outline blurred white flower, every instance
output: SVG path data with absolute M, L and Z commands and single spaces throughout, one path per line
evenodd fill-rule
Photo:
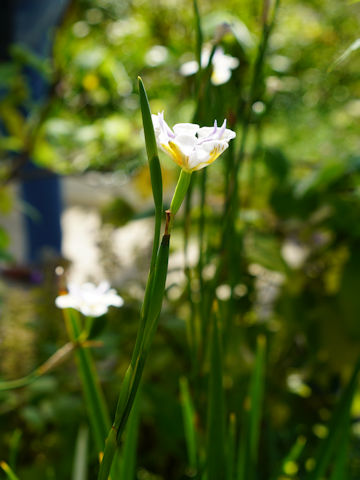
M 65 308 L 72 308 L 80 311 L 83 315 L 91 317 L 98 317 L 104 314 L 108 311 L 109 306 L 121 307 L 125 301 L 118 295 L 114 289 L 110 288 L 109 283 L 104 281 L 97 286 L 92 283 L 85 283 L 81 285 L 69 284 L 68 287 L 68 293 L 57 297 L 55 301 L 57 307 L 64 309 Z
M 145 56 L 145 60 L 148 65 L 154 67 L 163 64 L 168 58 L 169 54 L 168 49 L 164 46 L 160 45 L 156 45 L 154 46 L 148 50 Z
M 235 132 L 226 128 L 226 120 L 224 120 L 223 125 L 219 128 L 215 119 L 214 127 L 204 127 L 200 128 L 199 125 L 190 123 L 180 123 L 175 125 L 172 131 L 165 121 L 163 112 L 152 116 L 157 145 L 166 153 L 184 170 L 190 172 L 202 169 L 216 160 L 223 151 L 229 146 L 228 142 L 236 136 Z
M 213 71 L 211 77 L 211 82 L 215 85 L 220 85 L 230 81 L 232 70 L 237 68 L 239 64 L 239 60 L 236 58 L 229 55 L 225 54 L 222 47 L 218 46 L 215 50 L 211 63 L 212 63 Z M 180 68 L 180 73 L 185 76 L 194 75 L 198 70 L 198 62 L 194 60 L 184 63 Z M 201 56 L 201 67 L 206 68 L 210 59 L 211 49 L 209 46 L 205 46 L 202 51 Z

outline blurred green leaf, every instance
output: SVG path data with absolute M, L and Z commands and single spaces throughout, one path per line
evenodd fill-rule
M 358 360 L 355 365 L 350 379 L 340 398 L 329 424 L 328 431 L 325 439 L 320 444 L 315 459 L 315 467 L 306 480 L 318 480 L 322 479 L 328 467 L 337 457 L 337 455 L 343 455 L 343 452 L 338 450 L 342 443 L 341 434 L 345 425 L 346 425 L 354 394 L 356 390 L 360 368 L 360 360 Z
M 207 480 L 220 480 L 226 471 L 225 448 L 224 404 L 223 391 L 222 355 L 221 351 L 220 336 L 217 318 L 214 318 L 212 324 L 212 332 L 210 348 L 210 368 L 208 386 L 208 408 L 207 427 L 206 462 Z
M 195 412 L 193 403 L 190 394 L 188 382 L 186 378 L 182 377 L 180 380 L 180 388 L 181 402 L 184 426 L 186 445 L 187 446 L 188 460 L 189 467 L 193 472 L 197 472 L 197 444 L 195 422 Z
M 267 269 L 284 273 L 287 271 L 287 267 L 281 255 L 279 243 L 277 239 L 270 235 L 252 232 L 246 235 L 244 244 L 246 257 L 249 262 L 259 264 Z
M 360 38 L 356 40 L 345 50 L 345 51 L 341 56 L 337 58 L 329 68 L 330 72 L 332 70 L 340 64 L 347 60 L 353 52 L 357 51 L 360 47 Z
M 19 479 L 15 474 L 11 468 L 6 462 L 2 461 L 0 461 L 0 466 L 5 473 L 7 478 L 10 480 L 19 480 Z
M 87 480 L 88 476 L 87 469 L 88 471 L 88 453 L 89 433 L 89 429 L 85 426 L 80 426 L 77 437 L 76 441 L 74 458 L 73 463 L 72 480 Z
M 125 431 L 125 437 L 121 457 L 121 473 L 120 478 L 124 480 L 126 479 L 133 480 L 136 478 L 136 458 L 138 441 L 140 416 L 140 404 L 141 400 L 139 391 L 136 396 L 132 410 L 129 416 L 129 419 L 127 427 Z

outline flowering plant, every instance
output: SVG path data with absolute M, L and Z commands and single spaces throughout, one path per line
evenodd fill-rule
M 226 119 L 220 128 L 217 125 L 216 119 L 213 127 L 200 127 L 199 125 L 190 123 L 181 123 L 177 124 L 171 129 L 164 119 L 164 113 L 162 112 L 152 116 L 157 145 L 166 153 L 184 170 L 188 172 L 199 170 L 214 162 L 229 146 L 228 142 L 236 136 L 235 132 L 226 128 Z
M 72 308 L 79 311 L 84 315 L 90 317 L 98 317 L 105 314 L 108 310 L 109 306 L 121 307 L 125 301 L 117 294 L 115 290 L 111 288 L 108 282 L 104 281 L 97 286 L 92 283 L 85 283 L 81 285 L 70 284 L 68 287 L 68 293 L 57 297 L 55 301 L 57 307 L 64 309 L 68 308 Z

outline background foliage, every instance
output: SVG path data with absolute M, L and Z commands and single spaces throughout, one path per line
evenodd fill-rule
M 360 271 L 360 143 L 358 129 L 360 113 L 360 57 L 356 49 L 339 63 L 335 62 L 359 36 L 360 4 L 329 0 L 287 1 L 280 5 L 261 75 L 257 79 L 254 92 L 250 91 L 252 71 L 262 31 L 260 1 L 199 1 L 205 43 L 218 38 L 226 52 L 241 60 L 228 83 L 218 86 L 207 84 L 207 110 L 197 112 L 204 124 L 227 118 L 230 126 L 238 131 L 238 144 L 207 172 L 206 203 L 201 206 L 201 175 L 195 178 L 190 239 L 202 247 L 199 264 L 190 270 L 190 283 L 180 275 L 168 285 L 166 302 L 142 389 L 137 479 L 196 478 L 186 449 L 181 398 L 187 397 L 186 381 L 180 394 L 179 379 L 186 375 L 196 413 L 197 455 L 204 456 L 209 371 L 216 355 L 216 339 L 203 344 L 201 366 L 195 364 L 187 339 L 187 318 L 206 316 L 206 300 L 216 295 L 222 347 L 224 399 L 227 424 L 231 413 L 237 415 L 236 442 L 245 428 L 250 378 L 254 368 L 258 335 L 267 340 L 263 412 L 260 431 L 257 479 L 305 478 L 321 439 L 326 437 L 329 419 L 356 362 L 360 343 L 359 303 Z M 56 37 L 53 64 L 40 66 L 53 83 L 51 98 L 44 112 L 38 110 L 25 122 L 15 107 L 29 100 L 20 72 L 22 64 L 37 60 L 15 50 L 13 63 L 2 72 L 1 83 L 10 85 L 11 93 L 0 106 L 11 135 L 2 139 L 2 148 L 20 152 L 31 138 L 33 159 L 65 175 L 94 170 L 113 173 L 114 183 L 122 174 L 139 189 L 139 195 L 149 190 L 136 81 L 140 73 L 146 85 L 153 113 L 164 109 L 169 125 L 192 120 L 198 101 L 195 76 L 184 77 L 178 72 L 182 63 L 195 58 L 195 23 L 191 2 L 157 1 L 80 0 L 73 2 Z M 21 480 L 69 478 L 79 426 L 87 421 L 74 362 L 69 361 L 23 390 L 0 392 L 1 458 L 13 464 Z M 61 317 L 53 305 L 56 288 L 51 277 L 45 286 L 19 293 L 1 282 L 0 375 L 5 380 L 25 375 L 67 341 Z M 120 383 L 132 349 L 138 321 L 139 299 L 125 283 L 120 287 L 127 306 L 102 318 L 97 338 L 104 343 L 94 351 L 105 394 L 113 412 Z M 232 159 L 237 156 L 247 101 L 252 94 L 251 125 L 240 170 L 239 203 L 233 235 L 225 241 L 229 260 L 213 287 L 215 264 L 219 258 L 224 204 L 229 185 Z M 347 449 L 348 479 L 359 478 L 360 393 L 355 393 L 351 413 L 351 436 Z M 128 212 L 120 200 L 109 207 L 110 221 L 121 225 L 146 211 Z M 172 190 L 177 168 L 162 156 L 165 187 Z M 97 459 L 89 443 L 89 478 L 96 478 Z M 2 214 L 12 207 L 7 190 L 1 189 L 0 206 Z M 0 253 L 6 257 L 7 233 L 0 231 Z M 294 444 L 299 446 L 296 461 L 284 461 Z M 182 226 L 180 221 L 174 249 L 182 249 Z M 232 25 L 232 32 L 223 28 L 224 21 Z M 145 277 L 137 280 L 143 289 Z

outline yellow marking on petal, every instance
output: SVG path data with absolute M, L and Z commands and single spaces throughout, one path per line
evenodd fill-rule
M 210 153 L 207 161 L 199 163 L 199 164 L 191 170 L 195 171 L 193 170 L 198 170 L 204 167 L 205 166 L 209 165 L 215 161 L 221 154 L 225 149 L 223 146 L 221 149 L 219 145 L 216 145 Z
M 171 141 L 169 141 L 169 144 L 173 152 L 174 157 L 173 157 L 175 162 L 183 168 L 187 168 L 188 164 L 188 158 L 182 153 L 180 149 L 176 144 Z
M 182 165 L 177 156 L 176 153 L 174 153 L 173 149 L 168 146 L 170 145 L 162 144 L 161 145 L 161 146 L 164 150 L 172 159 L 174 161 L 180 166 L 182 166 Z
M 189 171 L 188 166 L 188 157 L 183 154 L 180 149 L 176 144 L 171 141 L 169 141 L 168 145 L 164 144 L 160 144 L 169 155 L 179 166 L 185 170 Z

